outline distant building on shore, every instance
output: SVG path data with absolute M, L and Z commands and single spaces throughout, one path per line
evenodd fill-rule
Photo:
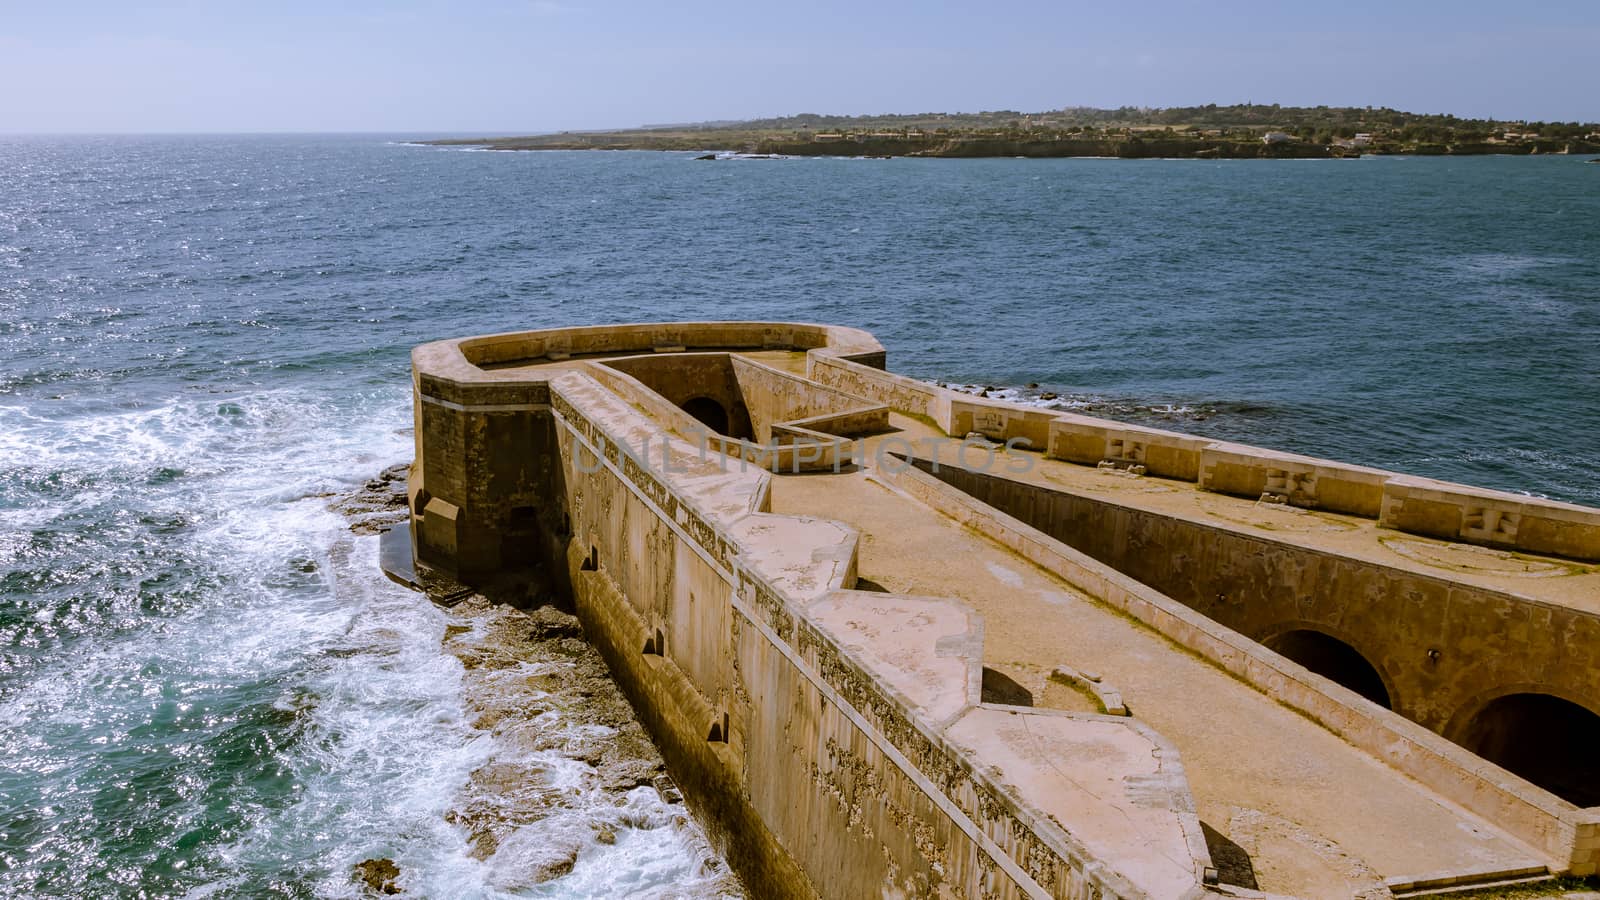
M 1262 141 L 1267 144 L 1277 144 L 1290 142 L 1295 139 L 1291 134 L 1280 131 L 1270 131 L 1263 135 Z

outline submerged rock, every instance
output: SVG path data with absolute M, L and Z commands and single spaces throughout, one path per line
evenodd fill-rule
M 516 830 L 503 841 L 490 862 L 495 886 L 505 891 L 521 891 L 558 878 L 571 872 L 577 862 L 585 841 L 584 837 L 558 828 L 531 826 Z

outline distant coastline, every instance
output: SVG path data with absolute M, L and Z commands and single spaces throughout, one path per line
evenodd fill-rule
M 1600 125 L 1464 119 L 1445 115 L 1422 115 L 1383 108 L 1311 108 L 1250 105 L 1108 110 L 1077 108 L 1034 114 L 1003 112 L 844 117 L 807 114 L 776 119 L 646 127 L 619 130 L 418 141 L 432 146 L 471 146 L 494 150 L 619 150 L 708 151 L 787 156 L 912 157 L 969 158 L 998 157 L 1064 157 L 1270 159 L 1357 158 L 1364 155 L 1527 155 L 1600 153 Z

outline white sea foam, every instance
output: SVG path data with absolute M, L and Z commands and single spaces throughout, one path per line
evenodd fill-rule
M 420 595 L 391 584 L 377 570 L 377 538 L 355 536 L 326 500 L 410 455 L 411 441 L 400 432 L 410 412 L 402 390 L 358 405 L 337 405 L 324 396 L 285 390 L 179 400 L 142 409 L 49 414 L 0 407 L 0 474 L 60 488 L 53 502 L 0 511 L 0 559 L 26 553 L 25 535 L 72 520 L 127 514 L 176 523 L 174 533 L 152 536 L 135 526 L 118 533 L 119 567 L 200 568 L 203 591 L 169 616 L 146 620 L 122 609 L 133 628 L 77 644 L 71 653 L 44 663 L 0 698 L 0 747 L 15 769 L 46 785 L 60 817 L 87 816 L 106 775 L 86 774 L 104 755 L 140 746 L 152 721 L 174 720 L 203 735 L 191 753 L 248 719 L 252 693 L 260 693 L 278 717 L 283 745 L 247 765 L 278 767 L 298 785 L 287 806 L 238 809 L 243 831 L 188 869 L 200 882 L 188 896 L 252 891 L 263 872 L 330 897 L 357 897 L 351 866 L 366 858 L 391 856 L 401 867 L 407 891 L 423 896 L 490 897 L 687 896 L 715 882 L 703 836 L 651 788 L 638 788 L 619 809 L 608 794 L 586 788 L 585 764 L 545 753 L 556 789 L 593 795 L 542 822 L 484 861 L 471 857 L 464 832 L 445 817 L 471 772 L 504 748 L 472 724 L 465 710 L 461 662 L 441 648 L 447 616 Z M 66 592 L 33 610 L 35 623 L 61 631 L 106 613 L 80 592 Z M 571 874 L 537 886 L 524 877 L 550 846 L 583 843 Z M 194 784 L 178 821 L 197 822 L 207 803 L 246 804 L 250 799 Z M 83 846 L 66 843 L 41 848 L 32 865 L 59 865 Z M 574 726 L 567 738 L 580 741 L 605 737 L 591 726 Z M 615 844 L 596 841 L 596 822 L 615 828 Z
M 940 386 L 963 393 L 1016 404 L 1046 409 L 1080 411 L 1093 414 L 1164 418 L 1208 417 L 1212 412 L 1209 408 L 1170 402 L 1142 402 L 1115 399 L 1092 394 L 1061 394 L 1037 388 L 934 382 Z

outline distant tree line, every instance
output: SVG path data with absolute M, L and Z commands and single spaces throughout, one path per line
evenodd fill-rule
M 1463 118 L 1447 114 L 1420 114 L 1383 107 L 1300 107 L 1248 103 L 1242 104 L 1157 108 L 1123 106 L 1115 109 L 1073 107 L 1034 113 L 1004 110 L 969 113 L 924 113 L 865 116 L 836 116 L 811 113 L 734 123 L 721 122 L 675 128 L 764 132 L 900 132 L 944 133 L 978 131 L 1015 136 L 1048 132 L 1102 136 L 1175 128 L 1174 134 L 1251 138 L 1276 129 L 1310 142 L 1327 143 L 1368 133 L 1404 143 L 1482 142 L 1509 133 L 1548 139 L 1575 139 L 1600 131 L 1600 124 Z
M 1377 153 L 1456 154 L 1513 153 L 1600 153 L 1600 124 L 1463 118 L 1446 114 L 1417 114 L 1384 107 L 1297 107 L 1248 103 L 1164 108 L 1122 107 L 1114 109 L 1075 107 L 1031 113 L 1008 110 L 863 116 L 835 116 L 812 113 L 740 122 L 703 122 L 617 130 L 484 138 L 452 138 L 430 143 L 483 145 L 499 149 L 590 149 L 697 150 L 730 148 L 767 153 L 811 155 L 1116 155 L 1120 156 L 1187 155 L 1211 158 L 1291 157 L 1319 158 Z

